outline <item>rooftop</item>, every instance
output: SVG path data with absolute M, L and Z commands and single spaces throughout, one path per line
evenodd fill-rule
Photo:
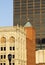
M 23 26 L 26 27 L 32 27 L 31 23 L 29 22 L 28 22 Z

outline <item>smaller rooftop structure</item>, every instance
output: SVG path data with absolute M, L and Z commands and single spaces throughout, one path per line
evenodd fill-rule
M 26 27 L 32 27 L 31 23 L 29 22 L 28 22 L 23 26 Z

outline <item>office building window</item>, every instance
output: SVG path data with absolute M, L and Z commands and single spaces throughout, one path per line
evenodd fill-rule
M 14 63 L 12 64 L 14 65 Z
M 45 44 L 45 38 L 43 38 L 42 41 L 43 44 Z
M 5 62 L 4 65 L 6 65 Z
M 37 44 L 40 44 L 41 42 L 40 38 L 37 38 L 36 41 Z
M 6 47 L 1 47 L 1 51 L 6 51 Z
M 1 47 L 1 51 L 3 51 L 3 47 Z
M 1 60 L 2 59 L 5 59 L 6 57 L 6 55 L 0 55 Z
M 13 55 L 13 58 L 15 58 L 15 55 Z
M 10 50 L 12 50 L 12 47 L 10 47 Z
M 15 47 L 13 47 L 13 50 L 15 50 Z
M 3 59 L 3 55 L 1 55 L 1 59 Z
M 0 64 L 2 65 L 2 63 Z
M 6 57 L 6 55 L 4 55 L 4 60 Z
M 6 47 L 4 47 L 4 51 L 6 51 Z
M 11 63 L 9 64 L 11 65 Z
M 15 50 L 15 47 L 10 47 L 10 50 Z
M 0 65 L 6 65 L 6 63 L 0 63 Z

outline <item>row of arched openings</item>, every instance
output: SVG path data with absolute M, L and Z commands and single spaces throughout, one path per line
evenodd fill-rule
M 15 41 L 15 39 L 12 35 L 9 39 L 9 42 L 14 43 Z M 1 37 L 1 41 L 0 39 L 1 43 L 6 43 L 6 37 Z

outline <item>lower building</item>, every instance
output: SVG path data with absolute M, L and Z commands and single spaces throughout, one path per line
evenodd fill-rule
M 41 49 L 43 50 L 37 50 L 36 53 L 36 65 L 45 65 L 45 50 Z
M 20 28 L 18 25 L 13 27 L 0 27 L 0 65 L 36 65 L 36 63 L 35 60 L 36 62 L 35 57 L 35 32 L 34 28 L 29 26 L 29 28 L 26 23 L 25 27 L 20 26 Z

